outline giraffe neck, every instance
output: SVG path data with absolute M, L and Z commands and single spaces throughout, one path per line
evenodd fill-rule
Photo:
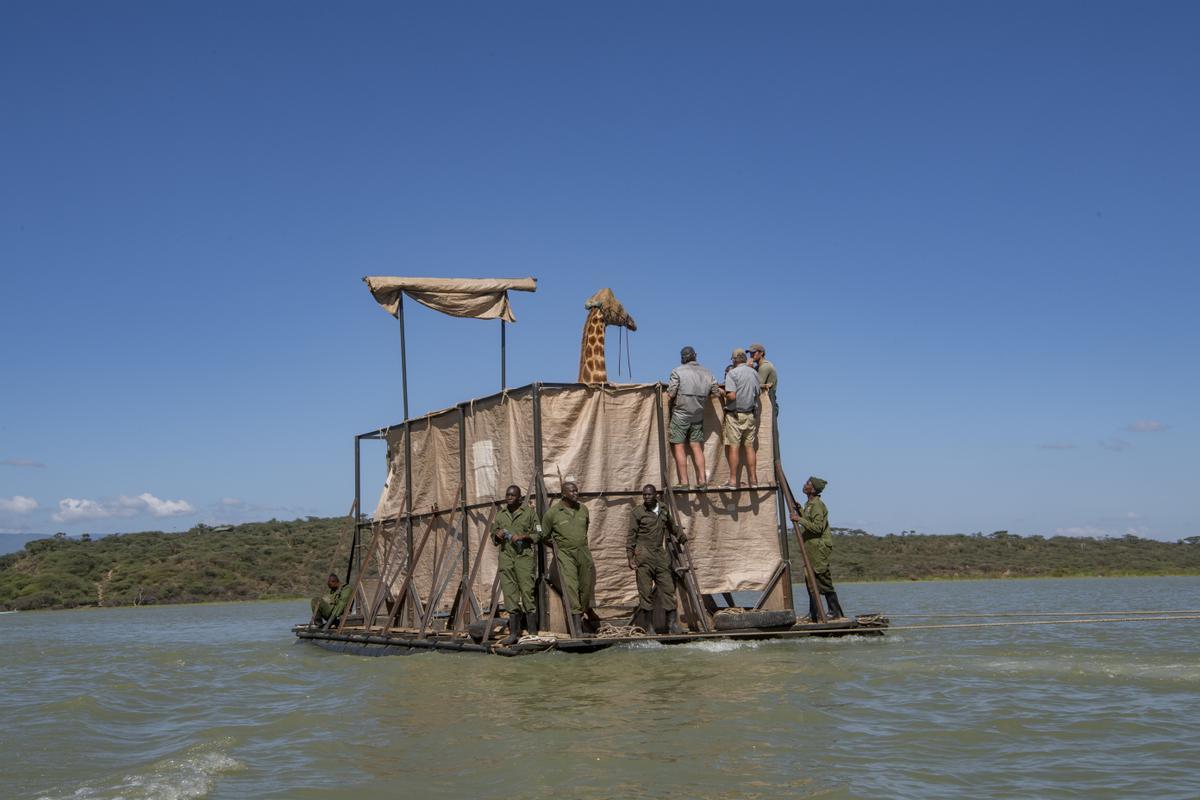
M 581 345 L 581 355 L 578 382 L 583 383 L 607 382 L 607 377 L 605 357 L 605 331 L 606 325 L 599 309 L 591 309 L 585 323 Z

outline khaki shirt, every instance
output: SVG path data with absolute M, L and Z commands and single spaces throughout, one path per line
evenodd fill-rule
M 764 358 L 759 363 L 757 368 L 760 384 L 764 387 L 769 389 L 769 396 L 773 404 L 776 402 L 776 390 L 778 383 L 778 379 L 777 370 L 771 362 Z
M 540 536 L 536 528 L 537 516 L 532 507 L 524 503 L 514 512 L 509 511 L 507 505 L 502 505 L 492 525 L 492 540 L 503 549 L 515 548 L 515 552 L 521 552 L 532 543 L 540 540 Z M 528 536 L 530 541 L 513 542 L 505 540 L 502 535 L 506 530 L 516 538 Z
M 819 496 L 815 496 L 807 501 L 799 518 L 802 537 L 805 541 L 819 538 L 825 540 L 831 547 L 833 542 L 828 521 L 828 512 L 827 508 Z

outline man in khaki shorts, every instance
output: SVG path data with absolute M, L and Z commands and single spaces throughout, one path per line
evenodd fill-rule
M 668 440 L 672 448 L 677 471 L 676 489 L 689 489 L 686 448 L 689 447 L 695 464 L 696 480 L 695 484 L 699 489 L 707 486 L 707 474 L 703 449 L 704 436 L 703 427 L 704 411 L 710 396 L 720 392 L 720 388 L 711 372 L 696 361 L 696 352 L 691 346 L 687 346 L 681 349 L 681 365 L 671 371 L 667 393 L 672 405 Z
M 759 402 L 760 388 L 758 374 L 747 365 L 746 352 L 740 348 L 733 351 L 732 359 L 734 367 L 726 374 L 725 384 L 726 412 L 723 429 L 723 436 L 730 473 L 729 481 L 718 489 L 736 489 L 741 487 L 739 476 L 740 450 L 745 449 L 745 462 L 748 474 L 748 486 L 753 489 L 756 485 L 757 463 L 755 446 L 757 421 L 755 414 Z

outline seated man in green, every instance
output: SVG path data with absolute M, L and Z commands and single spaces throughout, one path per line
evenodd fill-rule
M 501 644 L 510 645 L 518 642 L 523 628 L 536 635 L 538 629 L 534 600 L 536 564 L 537 518 L 533 509 L 527 504 L 522 504 L 522 491 L 517 485 L 511 485 L 506 490 L 505 505 L 500 508 L 492 525 L 492 539 L 499 548 L 498 567 L 505 606 L 508 612 L 508 636 Z
M 352 592 L 351 585 L 341 586 L 338 574 L 330 573 L 327 579 L 327 585 L 329 592 L 321 598 L 315 598 L 311 600 L 312 616 L 311 624 L 324 627 L 330 627 L 337 624 L 349 604 Z
M 655 589 L 660 592 L 666 614 L 668 631 L 671 635 L 684 633 L 678 622 L 676 604 L 675 584 L 664 542 L 665 537 L 672 531 L 680 542 L 687 541 L 683 532 L 676 529 L 669 512 L 659 501 L 657 488 L 652 484 L 646 484 L 642 490 L 643 504 L 633 506 L 626 542 L 627 562 L 630 569 L 634 569 L 639 601 L 633 624 L 653 634 L 652 618 Z
M 582 630 L 582 615 L 591 608 L 595 582 L 594 565 L 588 545 L 588 529 L 590 521 L 588 508 L 579 501 L 577 484 L 569 478 L 562 484 L 562 498 L 550 507 L 542 522 L 542 540 L 549 539 L 554 545 L 562 584 L 560 588 L 570 603 L 575 630 Z

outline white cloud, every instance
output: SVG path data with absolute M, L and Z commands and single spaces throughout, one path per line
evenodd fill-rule
M 1111 535 L 1112 531 L 1091 526 L 1074 526 L 1063 528 L 1056 528 L 1055 533 L 1059 535 L 1069 536 L 1092 537 L 1102 537 Z
M 221 499 L 221 505 L 228 507 L 240 507 L 244 505 L 244 501 L 239 498 L 233 497 L 225 497 Z
M 20 514 L 27 514 L 37 509 L 39 505 L 35 499 L 19 495 L 8 498 L 4 498 L 0 497 L 0 511 L 3 511 Z
M 7 458 L 0 461 L 4 465 L 17 467 L 36 468 L 44 468 L 47 466 L 44 463 L 29 459 L 17 458 Z
M 1159 432 L 1167 430 L 1169 426 L 1157 420 L 1140 420 L 1134 422 L 1127 426 L 1126 431 L 1142 433 L 1151 432 Z
M 162 500 L 149 493 L 143 493 L 135 499 L 142 501 L 153 516 L 162 517 L 176 516 L 194 512 L 194 508 L 185 500 Z
M 1103 448 L 1115 452 L 1120 452 L 1129 449 L 1132 445 L 1127 441 L 1117 438 L 1112 438 L 1105 440 L 1100 440 L 1099 445 Z
M 52 520 L 59 522 L 69 522 L 117 517 L 131 517 L 145 512 L 159 518 L 193 513 L 195 509 L 185 500 L 163 500 L 149 493 L 143 493 L 135 497 L 121 496 L 115 500 L 103 503 L 88 499 L 65 498 L 59 501 L 59 511 L 52 515 Z
M 95 501 L 87 499 L 66 498 L 59 500 L 59 511 L 52 515 L 51 519 L 57 522 L 69 522 L 86 520 L 103 519 L 113 516 L 112 512 Z

